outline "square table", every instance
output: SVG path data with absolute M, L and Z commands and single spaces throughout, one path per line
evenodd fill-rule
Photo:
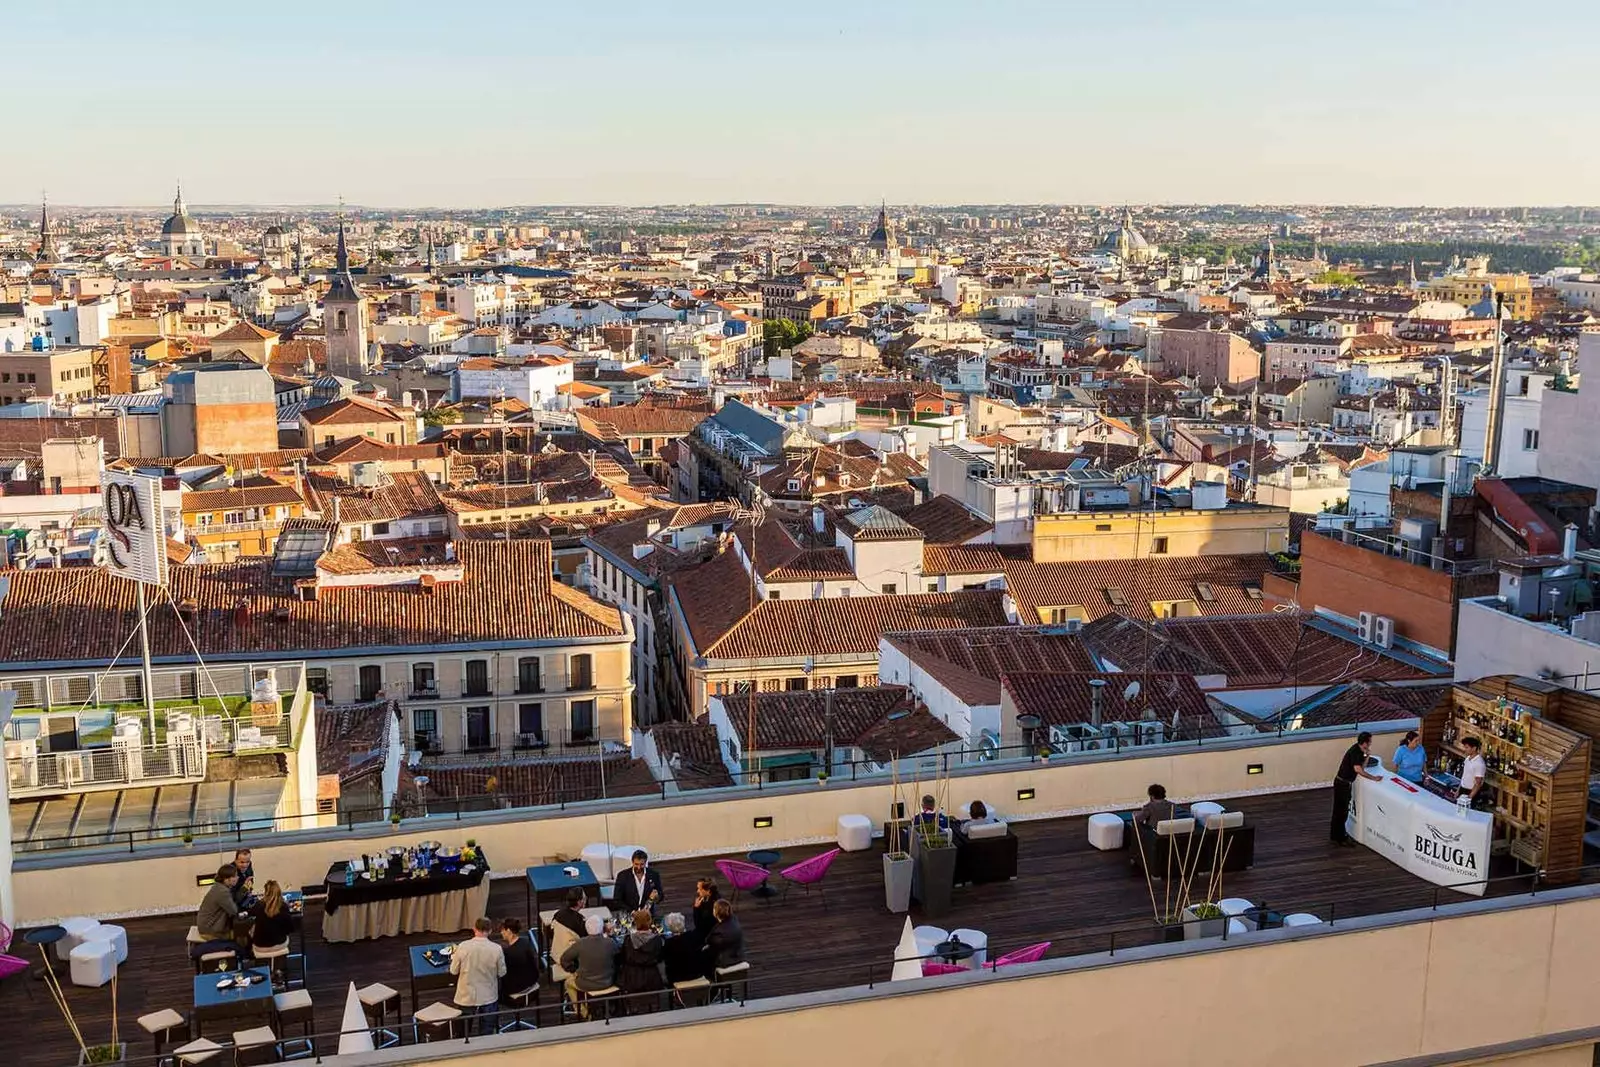
M 247 969 L 241 972 L 214 973 L 195 975 L 194 980 L 194 1010 L 193 1017 L 195 1037 L 203 1036 L 204 1022 L 250 1020 L 269 1025 L 273 1001 L 273 988 L 265 969 Z M 217 989 L 217 982 L 224 977 L 236 976 L 241 973 L 259 975 L 263 979 L 243 988 L 235 986 L 224 989 Z
M 434 989 L 451 989 L 457 979 L 450 973 L 448 960 L 436 966 L 427 960 L 426 953 L 431 951 L 437 954 L 438 950 L 453 946 L 456 942 L 443 942 L 411 946 L 409 950 L 412 1014 L 421 1006 L 418 997 L 419 992 Z
M 581 888 L 595 900 L 599 899 L 599 881 L 587 861 L 575 860 L 568 863 L 550 864 L 526 867 L 526 881 L 528 897 L 528 921 L 531 926 L 539 922 L 541 896 L 559 893 L 562 897 L 561 903 L 565 904 L 565 893 L 572 888 Z M 576 876 L 566 874 L 568 867 L 576 870 Z

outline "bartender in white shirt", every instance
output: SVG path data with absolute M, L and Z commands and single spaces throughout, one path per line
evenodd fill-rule
M 1482 754 L 1481 741 L 1476 737 L 1466 737 L 1462 743 L 1467 754 L 1463 762 L 1458 793 L 1458 797 L 1467 796 L 1470 804 L 1474 809 L 1479 806 L 1480 793 L 1485 784 L 1487 769 L 1486 762 Z

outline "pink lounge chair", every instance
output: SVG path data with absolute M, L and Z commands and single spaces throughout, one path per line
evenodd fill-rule
M 922 965 L 922 973 L 924 977 L 930 977 L 961 973 L 965 973 L 968 969 L 960 965 L 928 960 L 923 960 Z
M 0 953 L 0 981 L 26 972 L 30 966 L 27 961 L 4 953 Z
M 740 890 L 749 891 L 761 886 L 769 877 L 769 872 L 758 865 L 742 861 L 729 859 L 718 859 L 714 865 L 729 882 L 733 890 L 733 902 L 737 902 Z
M 1018 964 L 1035 962 L 1042 958 L 1052 942 L 1042 942 L 1012 952 L 1004 955 L 994 961 L 991 966 L 997 969 L 1002 966 L 1010 964 Z
M 814 885 L 822 898 L 824 908 L 826 908 L 826 899 L 822 889 L 822 882 L 832 864 L 842 850 L 835 848 L 784 869 L 780 873 L 785 880 L 785 898 L 790 885 L 800 885 L 807 894 Z

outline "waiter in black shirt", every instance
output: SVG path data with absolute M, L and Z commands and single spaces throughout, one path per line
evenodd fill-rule
M 1344 754 L 1333 781 L 1334 795 L 1330 832 L 1332 842 L 1338 845 L 1353 845 L 1357 843 L 1346 833 L 1346 823 L 1353 797 L 1353 787 L 1357 775 L 1376 781 L 1382 781 L 1381 777 L 1367 772 L 1365 768 L 1372 739 L 1370 732 L 1362 731 L 1354 744 Z

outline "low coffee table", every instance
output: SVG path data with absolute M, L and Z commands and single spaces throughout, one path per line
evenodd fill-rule
M 52 947 L 67 935 L 65 928 L 59 925 L 48 925 L 30 930 L 24 935 L 23 940 L 40 948 L 44 965 L 33 969 L 31 976 L 36 980 L 45 980 L 47 973 L 53 974 L 53 968 L 49 959 Z
M 780 861 L 781 855 L 780 851 L 769 849 L 751 850 L 747 855 L 748 861 L 761 867 L 770 874 L 770 867 Z M 762 884 L 751 891 L 751 895 L 763 899 L 768 899 L 777 895 L 777 890 L 771 887 L 768 881 L 764 879 Z

